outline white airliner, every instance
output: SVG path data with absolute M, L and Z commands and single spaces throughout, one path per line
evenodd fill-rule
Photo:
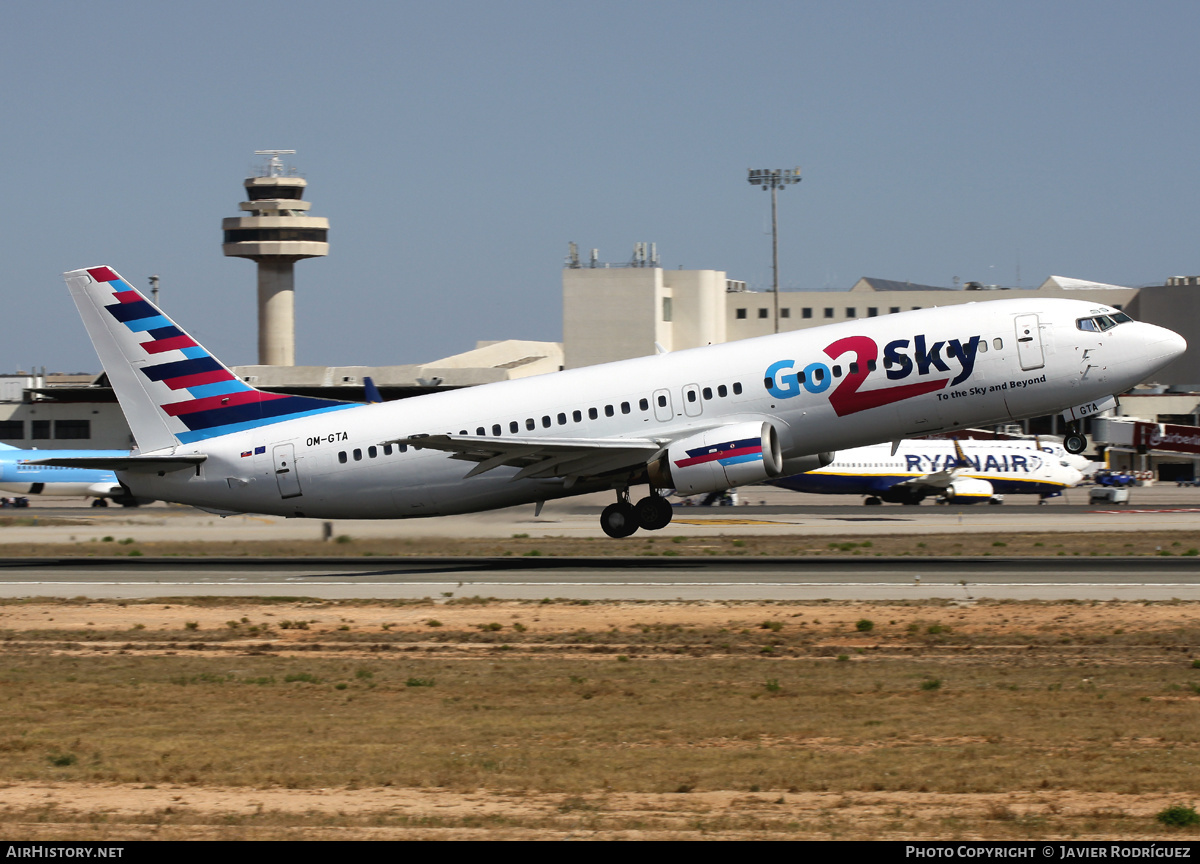
M 261 392 L 242 381 L 107 266 L 65 273 L 67 283 L 136 439 L 137 450 L 125 458 L 50 460 L 46 463 L 112 468 L 134 496 L 187 503 L 220 514 L 251 512 L 317 518 L 406 518 L 472 512 L 611 489 L 618 500 L 601 513 L 602 528 L 613 537 L 666 527 L 673 511 L 660 490 L 696 494 L 797 474 L 829 463 L 835 450 L 974 425 L 1006 422 L 1066 409 L 1071 421 L 1114 404 L 1113 394 L 1124 392 L 1184 352 L 1185 340 L 1167 329 L 1133 321 L 1118 310 L 1086 302 L 1030 297 L 907 312 L 372 405 Z M 644 483 L 651 491 L 634 506 L 629 489 Z
M 1085 475 L 1067 461 L 1069 455 L 1055 456 L 1053 450 L 1062 448 L 1030 440 L 980 441 L 924 440 L 903 440 L 896 449 L 889 445 L 876 445 L 839 451 L 833 463 L 803 474 L 767 481 L 772 485 L 805 493 L 866 495 L 866 505 L 878 505 L 882 503 L 918 504 L 928 496 L 955 503 L 1000 502 L 999 496 L 1014 494 L 1038 494 L 1042 500 L 1061 495 L 1064 489 L 1077 485 Z

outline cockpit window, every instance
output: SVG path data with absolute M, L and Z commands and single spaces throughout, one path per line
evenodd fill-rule
M 1127 314 L 1118 311 L 1110 315 L 1099 315 L 1086 318 L 1077 319 L 1077 328 L 1086 332 L 1103 332 L 1111 329 L 1122 323 L 1133 321 Z

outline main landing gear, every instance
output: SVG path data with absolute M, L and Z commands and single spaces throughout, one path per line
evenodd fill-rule
M 660 530 L 670 524 L 673 514 L 673 509 L 670 503 L 652 489 L 650 494 L 633 505 L 629 500 L 628 489 L 618 490 L 618 501 L 603 510 L 600 519 L 602 529 L 609 537 L 620 538 L 631 536 L 640 528 L 647 530 Z
M 1063 447 L 1069 453 L 1076 455 L 1080 454 L 1087 448 L 1087 439 L 1085 435 L 1079 431 L 1075 426 L 1071 426 L 1063 440 Z

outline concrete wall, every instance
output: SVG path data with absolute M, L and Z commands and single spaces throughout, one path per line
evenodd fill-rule
M 664 287 L 662 270 L 658 268 L 618 268 L 572 269 L 563 270 L 564 342 L 564 366 L 569 369 L 655 354 L 655 341 L 673 351 L 673 322 L 663 322 L 663 298 L 672 297 L 672 318 L 678 313 L 672 292 Z

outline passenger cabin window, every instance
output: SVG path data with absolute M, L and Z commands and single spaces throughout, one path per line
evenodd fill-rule
M 649 410 L 649 401 L 645 398 L 641 398 L 639 401 L 639 406 L 640 410 L 645 411 Z
M 598 418 L 598 410 L 593 407 L 588 409 L 588 418 L 594 420 Z
M 557 421 L 559 425 L 567 425 L 567 417 L 565 413 L 559 413 L 557 416 Z
M 719 385 L 717 389 L 718 396 L 721 398 L 725 398 L 728 393 L 727 387 L 724 385 Z
M 704 400 L 710 400 L 713 398 L 713 394 L 711 388 L 705 386 L 702 393 Z
M 630 403 L 626 402 L 622 402 L 620 407 L 622 414 L 628 414 L 631 412 L 631 408 Z
M 578 423 L 582 421 L 582 413 L 579 409 L 572 412 L 572 418 L 575 423 Z
M 501 426 L 498 424 L 494 424 L 492 427 L 492 433 L 493 437 L 499 437 L 502 432 Z
M 742 392 L 742 385 L 738 382 L 733 383 L 733 393 L 736 395 L 740 395 Z
M 605 416 L 610 417 L 614 416 L 614 407 L 610 404 L 605 406 Z
M 532 431 L 536 428 L 536 424 L 534 418 L 526 418 L 525 424 L 527 431 Z
M 353 449 L 353 455 L 354 461 L 361 461 L 362 457 L 362 453 L 361 449 Z
M 479 436 L 485 436 L 486 432 L 485 428 L 481 426 L 482 427 L 477 427 L 475 435 Z
M 372 446 L 368 447 L 368 454 L 369 458 L 375 458 L 378 456 L 378 452 L 376 446 Z
M 519 430 L 519 426 L 517 421 L 510 421 L 510 432 L 515 435 Z
M 1003 340 L 1000 338 L 995 338 L 993 341 L 993 347 L 997 350 L 1001 350 L 1003 347 Z
M 550 416 L 544 415 L 541 419 L 543 428 L 549 428 L 552 424 Z

